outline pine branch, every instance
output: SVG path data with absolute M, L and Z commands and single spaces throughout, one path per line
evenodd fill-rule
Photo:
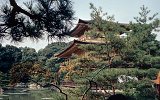
M 30 13 L 23 9 L 19 6 L 18 5 L 15 0 L 8 0 L 10 1 L 10 5 L 13 7 L 14 11 L 12 9 L 13 14 L 17 14 L 13 12 L 18 12 L 19 13 L 20 12 L 28 16 L 32 19 L 35 18 L 35 15 L 30 14 Z

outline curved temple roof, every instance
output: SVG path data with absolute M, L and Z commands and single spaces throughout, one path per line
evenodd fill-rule
M 54 56 L 61 58 L 67 58 L 71 56 L 72 56 L 73 53 L 78 54 L 80 54 L 84 52 L 82 49 L 78 48 L 78 45 L 81 44 L 105 44 L 103 43 L 90 42 L 86 42 L 75 40 L 74 40 L 72 44 L 70 46 L 60 53 Z
M 79 19 L 77 26 L 70 32 L 72 34 L 69 34 L 73 37 L 77 37 L 77 38 L 83 35 L 86 30 L 88 30 L 89 26 L 88 28 L 89 21 L 87 21 Z
M 89 30 L 89 24 L 90 24 L 94 21 L 92 20 L 85 20 L 79 19 L 77 26 L 70 32 L 70 36 L 78 38 L 79 37 L 85 34 L 83 33 L 87 30 Z M 127 26 L 129 25 L 125 23 L 118 23 L 120 26 L 121 27 L 125 28 L 126 31 L 129 31 L 131 29 Z M 122 34 L 123 34 L 123 32 L 119 33 Z M 116 23 L 118 22 L 114 22 L 112 23 Z

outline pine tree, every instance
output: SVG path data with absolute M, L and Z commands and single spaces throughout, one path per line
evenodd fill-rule
M 25 3 L 24 2 L 25 9 L 21 7 L 17 4 L 16 0 L 9 0 L 10 4 L 3 5 L 1 8 L 0 21 L 0 38 L 9 38 L 14 41 L 18 41 L 21 42 L 25 37 L 29 37 L 33 39 L 40 39 L 45 35 L 43 34 L 47 34 L 48 38 L 52 38 L 56 36 L 60 38 L 64 37 L 64 35 L 66 35 L 69 33 L 71 24 L 72 22 L 74 13 L 72 9 L 72 4 L 70 0 L 36 0 Z

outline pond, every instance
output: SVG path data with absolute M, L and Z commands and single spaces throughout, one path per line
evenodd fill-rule
M 64 98 L 61 94 L 56 92 L 57 91 L 52 91 L 48 89 L 33 90 L 17 89 L 14 89 L 5 91 L 4 92 L 3 94 L 0 94 L 0 100 L 64 100 Z

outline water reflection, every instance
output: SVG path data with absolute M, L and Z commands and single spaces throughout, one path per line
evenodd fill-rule
M 24 92 L 22 91 L 25 89 L 12 89 L 14 90 L 10 90 L 4 91 L 5 92 L 1 95 L 0 96 L 0 100 L 59 100 L 56 98 L 61 98 L 61 100 L 63 100 L 63 98 L 62 98 L 63 96 L 59 96 L 61 95 L 57 93 L 47 89 L 35 90 L 28 90 Z

